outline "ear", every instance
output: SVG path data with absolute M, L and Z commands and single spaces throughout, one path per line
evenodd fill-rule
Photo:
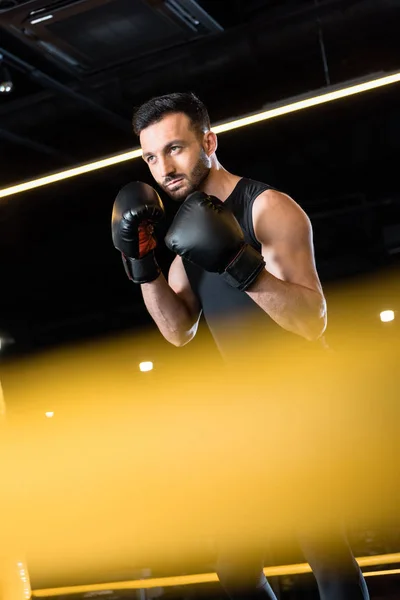
M 204 149 L 209 157 L 214 153 L 215 153 L 217 149 L 218 143 L 217 137 L 215 133 L 211 131 L 207 131 L 204 136 L 204 138 L 203 143 Z

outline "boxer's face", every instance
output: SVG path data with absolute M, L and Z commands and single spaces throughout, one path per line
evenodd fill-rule
M 151 125 L 142 131 L 140 135 L 140 141 L 143 153 L 143 158 L 148 165 L 152 175 L 161 188 L 174 200 L 182 201 L 191 193 L 199 188 L 208 175 L 211 167 L 210 157 L 213 151 L 212 142 L 215 135 L 208 131 L 200 137 L 192 127 L 189 118 L 183 113 L 168 114 L 160 121 Z

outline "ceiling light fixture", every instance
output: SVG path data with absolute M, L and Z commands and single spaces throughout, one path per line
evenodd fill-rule
M 6 94 L 12 92 L 14 85 L 8 68 L 4 62 L 3 54 L 0 54 L 0 94 Z
M 44 21 L 49 20 L 53 18 L 53 15 L 51 14 L 40 17 L 39 17 L 31 21 L 31 24 L 37 24 Z

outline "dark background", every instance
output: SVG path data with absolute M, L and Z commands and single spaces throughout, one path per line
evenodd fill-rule
M 75 3 L 59 10 L 56 31 L 51 33 L 52 48 L 62 43 L 79 66 L 73 66 L 45 51 L 25 33 L 27 14 L 41 2 L 0 2 L 1 45 L 14 85 L 13 93 L 0 95 L 0 180 L 3 187 L 136 147 L 130 124 L 133 108 L 152 95 L 179 90 L 193 90 L 207 103 L 213 124 L 262 109 L 267 104 L 349 81 L 399 69 L 398 3 L 392 1 L 256 2 L 199 2 L 224 30 L 216 32 L 182 32 L 180 39 L 161 40 L 156 24 L 162 2 L 136 3 L 134 11 L 120 1 L 102 3 L 84 2 L 85 11 L 71 16 Z M 223 165 L 233 172 L 264 181 L 288 193 L 306 209 L 313 222 L 317 263 L 329 301 L 332 284 L 353 279 L 396 263 L 396 249 L 400 247 L 398 169 L 400 116 L 398 111 L 400 84 L 394 85 L 220 135 L 218 156 Z M 0 200 L 0 248 L 2 283 L 0 326 L 4 336 L 14 339 L 13 352 L 32 352 L 48 344 L 62 344 L 68 340 L 150 323 L 139 292 L 125 279 L 119 257 L 110 240 L 110 218 L 112 203 L 119 188 L 132 179 L 152 181 L 140 159 Z M 373 327 L 380 309 L 396 307 L 399 288 L 389 291 L 389 298 L 380 298 L 378 293 L 370 305 L 364 289 L 357 316 Z M 336 295 L 330 302 L 330 322 L 327 334 L 334 335 Z M 159 257 L 166 270 L 171 258 L 160 243 Z M 51 35 L 43 29 L 33 32 L 38 39 Z M 84 46 L 87 53 L 76 58 L 73 51 Z M 170 218 L 175 207 L 164 197 Z M 103 59 L 96 59 L 100 48 L 104 49 Z M 107 24 L 99 29 L 99 18 Z
M 399 0 L 200 0 L 196 5 L 205 11 L 197 14 L 200 24 L 190 27 L 161 0 L 87 0 L 80 2 L 0 0 L 0 50 L 14 85 L 12 93 L 0 95 L 0 189 L 138 146 L 130 128 L 133 108 L 154 95 L 191 89 L 207 104 L 213 124 L 263 109 L 272 103 L 351 81 L 367 79 L 400 70 Z M 378 319 L 381 309 L 399 310 L 400 195 L 398 183 L 400 139 L 399 83 L 220 135 L 218 157 L 227 170 L 264 181 L 291 195 L 307 212 L 312 220 L 317 264 L 328 300 L 329 320 L 327 340 L 339 349 L 346 335 L 398 335 L 398 321 L 383 326 Z M 3 360 L 11 360 L 75 342 L 127 331 L 134 333 L 154 327 L 144 307 L 140 291 L 126 279 L 120 259 L 111 242 L 110 220 L 113 201 L 122 185 L 135 179 L 153 183 L 144 163 L 139 159 L 55 184 L 0 199 L 0 246 L 1 276 L 0 321 Z M 172 257 L 161 242 L 176 207 L 163 196 L 169 217 L 159 231 L 159 260 L 166 274 Z M 198 339 L 209 341 L 210 353 L 215 351 L 204 323 Z M 39 24 L 31 24 L 37 12 L 54 17 Z M 132 363 L 144 354 L 132 339 Z M 185 349 L 168 348 L 170 353 L 189 353 L 196 340 Z M 177 5 L 193 14 L 194 5 L 182 0 Z

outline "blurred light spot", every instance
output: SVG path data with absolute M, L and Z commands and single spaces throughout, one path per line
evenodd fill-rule
M 6 81 L 8 82 L 2 83 L 0 85 L 0 93 L 9 93 L 12 91 L 13 87 L 13 85 L 11 81 Z
M 139 367 L 140 371 L 143 372 L 151 371 L 153 368 L 153 363 L 150 361 L 140 362 Z
M 45 413 L 46 417 L 51 418 L 54 416 L 54 412 L 53 411 L 49 411 Z
M 380 318 L 382 322 L 389 322 L 394 320 L 395 316 L 394 311 L 392 310 L 385 310 L 380 313 Z

